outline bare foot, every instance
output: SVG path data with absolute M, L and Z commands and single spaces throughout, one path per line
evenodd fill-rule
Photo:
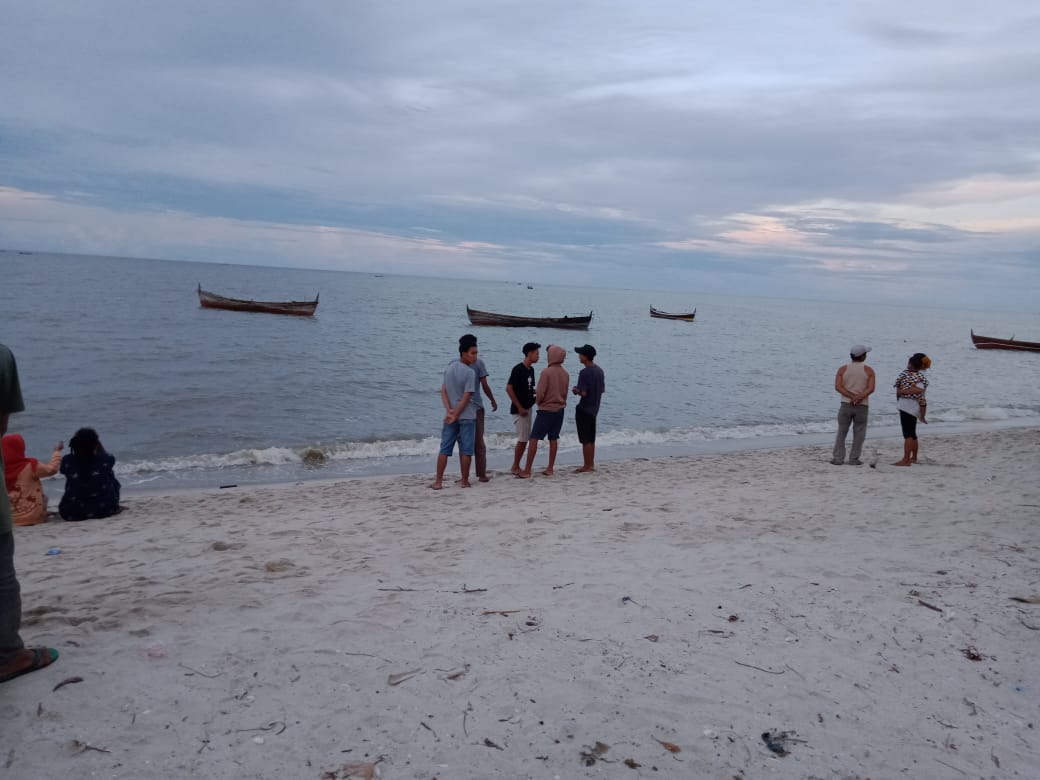
M 436 481 L 430 485 L 430 488 L 434 490 L 441 490 L 443 486 L 441 481 L 439 480 Z
M 581 466 L 583 467 L 576 468 L 574 473 L 587 473 L 595 471 L 594 467 L 589 467 Z
M 523 472 L 522 471 L 519 467 L 513 467 L 510 469 L 510 473 L 515 476 Z
M 486 476 L 482 476 L 478 477 L 478 480 L 483 483 L 489 482 L 491 478 L 485 475 Z
M 519 479 L 531 479 L 531 472 L 521 471 L 517 473 L 516 472 L 515 477 Z
M 552 469 L 548 469 L 548 468 L 540 472 L 545 476 L 550 477 L 554 475 L 554 470 Z
M 467 480 L 460 480 L 456 483 L 458 484 L 460 488 L 469 488 L 471 487 L 471 483 Z
M 909 467 L 913 463 L 908 460 L 901 460 L 890 464 L 894 466 Z

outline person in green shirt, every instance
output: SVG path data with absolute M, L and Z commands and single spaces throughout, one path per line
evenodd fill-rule
M 58 651 L 50 647 L 26 648 L 20 636 L 21 612 L 20 588 L 14 566 L 14 543 L 12 511 L 5 484 L 0 483 L 0 683 L 49 665 L 58 658 Z M 5 345 L 0 344 L 0 435 L 6 433 L 10 414 L 23 411 L 24 407 L 14 355 Z

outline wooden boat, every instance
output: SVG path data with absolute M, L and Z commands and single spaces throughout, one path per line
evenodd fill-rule
M 693 322 L 696 315 L 696 309 L 691 313 L 670 313 L 659 310 L 651 306 L 650 309 L 650 316 L 654 318 L 660 318 L 674 320 L 679 320 Z
M 318 296 L 312 301 L 260 301 L 229 298 L 205 291 L 199 285 L 197 290 L 201 308 L 205 308 L 302 316 L 312 316 L 315 312 L 318 302 Z
M 588 330 L 592 317 L 592 311 L 587 315 L 556 317 L 529 317 L 499 314 L 472 309 L 467 305 L 467 315 L 472 325 L 515 327 L 528 327 L 555 328 L 579 330 Z
M 971 334 L 972 341 L 977 349 L 998 349 L 1033 352 L 1040 352 L 1040 343 L 1034 342 L 1030 342 L 1012 339 L 1003 339 L 978 335 L 977 336 L 972 329 Z

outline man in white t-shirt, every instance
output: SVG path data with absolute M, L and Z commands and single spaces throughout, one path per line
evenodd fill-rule
M 841 397 L 841 403 L 838 413 L 838 428 L 831 463 L 835 465 L 843 465 L 845 457 L 845 443 L 850 425 L 853 429 L 853 439 L 849 460 L 849 465 L 861 465 L 860 457 L 865 438 L 868 418 L 868 398 L 874 392 L 876 379 L 873 369 L 865 364 L 866 355 L 872 348 L 858 343 L 850 348 L 850 362 L 837 370 L 834 387 Z

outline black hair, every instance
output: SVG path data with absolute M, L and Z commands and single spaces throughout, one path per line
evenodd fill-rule
M 522 351 L 525 356 L 530 352 L 535 350 L 540 349 L 541 345 L 539 343 L 531 342 L 523 344 Z
M 924 358 L 927 356 L 923 353 L 918 352 L 913 354 L 908 361 L 908 367 L 915 371 L 920 371 L 923 366 Z
M 471 334 L 466 334 L 459 339 L 459 353 L 460 355 L 466 352 L 470 349 L 477 346 L 477 338 Z
M 69 445 L 72 452 L 75 457 L 80 471 L 89 473 L 93 466 L 94 456 L 101 446 L 97 431 L 92 428 L 81 428 L 75 434 L 70 441 Z

